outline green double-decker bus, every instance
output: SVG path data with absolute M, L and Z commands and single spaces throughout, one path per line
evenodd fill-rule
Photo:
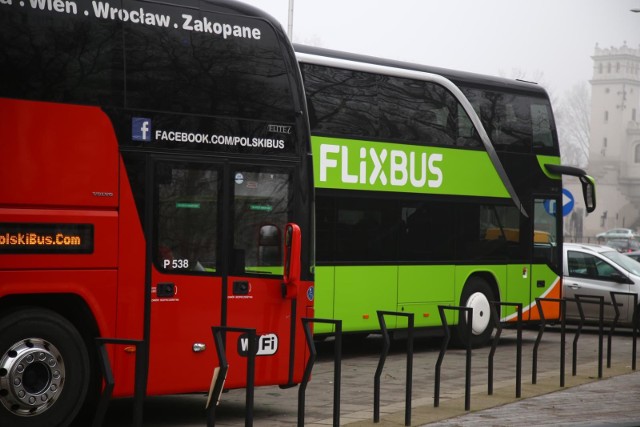
M 587 211 L 595 209 L 595 191 L 592 179 L 579 169 L 561 165 L 557 134 L 549 98 L 545 90 L 533 83 L 459 72 L 304 46 L 295 46 L 304 81 L 311 127 L 316 199 L 316 317 L 342 319 L 344 331 L 366 333 L 379 330 L 377 310 L 414 314 L 415 326 L 421 330 L 442 330 L 438 305 L 473 307 L 472 337 L 465 336 L 465 316 L 454 310 L 446 310 L 448 324 L 457 325 L 455 337 L 462 343 L 486 344 L 493 330 L 490 302 L 523 303 L 525 321 L 540 319 L 535 303 L 536 297 L 561 297 L 562 247 L 562 174 L 576 175 L 582 181 Z M 386 318 L 386 325 L 397 333 L 407 327 L 406 315 Z M 505 305 L 500 314 L 502 321 L 516 320 L 515 308 Z M 320 335 L 332 332 L 329 327 L 317 323 L 315 333 Z M 544 310 L 546 319 L 558 315 L 557 305 Z

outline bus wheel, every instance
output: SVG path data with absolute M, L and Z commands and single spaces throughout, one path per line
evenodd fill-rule
M 46 309 L 29 308 L 13 312 L 0 320 L 0 425 L 17 427 L 28 426 L 64 426 L 70 424 L 83 404 L 87 391 L 90 374 L 89 358 L 85 344 L 76 328 L 65 318 L 54 312 Z
M 472 327 L 472 332 L 471 337 L 468 337 L 466 316 L 466 312 L 460 312 L 459 322 L 455 332 L 455 343 L 460 346 L 465 347 L 470 340 L 471 347 L 479 347 L 487 345 L 489 343 L 495 324 L 492 318 L 490 302 L 494 300 L 494 296 L 490 286 L 485 280 L 478 277 L 472 277 L 465 286 L 462 293 L 460 302 L 461 306 L 473 308 Z

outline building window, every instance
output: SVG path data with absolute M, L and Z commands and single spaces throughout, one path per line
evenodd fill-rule
M 607 73 L 611 73 L 611 63 L 607 63 Z
M 634 159 L 635 163 L 640 163 L 640 144 L 636 144 L 635 148 Z
M 607 145 L 607 141 L 608 142 L 606 137 L 604 138 L 603 139 L 603 147 L 605 147 L 606 149 Z
M 634 107 L 632 110 L 632 121 L 634 121 L 635 123 L 636 119 L 636 110 Z
M 603 65 L 604 64 L 600 63 L 598 65 L 598 70 L 599 74 L 602 74 L 603 72 Z
M 607 86 L 607 88 L 605 88 L 605 92 L 607 95 L 610 91 L 610 90 Z
M 609 116 L 608 111 L 605 111 L 604 114 L 604 122 L 607 123 L 609 118 Z

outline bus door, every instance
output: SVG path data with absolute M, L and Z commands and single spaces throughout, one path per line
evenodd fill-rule
M 152 183 L 147 182 L 147 191 L 153 193 L 152 215 L 146 230 L 153 236 L 151 253 L 150 338 L 149 373 L 147 390 L 148 394 L 188 392 L 199 389 L 207 391 L 212 378 L 215 355 L 211 326 L 220 324 L 222 318 L 223 258 L 224 188 L 224 168 L 222 164 L 165 160 L 154 160 L 150 166 L 153 171 Z
M 159 391 L 169 393 L 209 388 L 214 367 L 218 365 L 211 326 L 255 329 L 258 336 L 255 385 L 285 383 L 290 381 L 291 330 L 296 327 L 295 300 L 283 298 L 283 257 L 282 250 L 285 227 L 292 213 L 293 175 L 291 169 L 214 164 L 202 162 L 178 162 L 166 160 L 154 162 L 154 247 L 156 252 L 152 272 L 150 354 L 148 393 Z M 225 337 L 226 354 L 229 366 L 225 388 L 245 387 L 248 341 L 246 335 L 230 332 Z M 181 370 L 180 380 L 167 381 L 167 369 L 179 365 Z M 299 345 L 304 345 L 302 330 L 298 327 Z
M 561 297 L 562 281 L 562 238 L 557 231 L 561 230 L 562 210 L 561 199 L 546 197 L 536 197 L 534 201 L 533 222 L 533 236 L 531 240 L 533 248 L 533 262 L 531 266 L 531 303 L 533 308 L 530 312 L 529 320 L 536 320 L 540 318 L 535 303 L 535 298 L 553 298 L 557 299 Z M 560 314 L 558 302 L 543 303 L 544 315 L 546 319 L 558 319 Z
M 293 174 L 291 169 L 262 166 L 231 165 L 232 180 L 231 221 L 233 225 L 229 230 L 232 252 L 226 297 L 227 324 L 232 327 L 255 328 L 258 336 L 256 362 L 256 385 L 267 384 L 286 384 L 290 382 L 292 346 L 294 342 L 299 346 L 305 346 L 302 330 L 296 315 L 296 298 L 283 298 L 283 245 L 285 237 L 285 226 L 292 218 L 293 208 Z M 248 341 L 246 336 L 229 335 L 227 339 L 228 355 L 241 356 L 235 366 L 230 362 L 228 378 L 235 372 L 244 380 L 244 371 L 247 359 Z M 297 330 L 298 339 L 292 335 Z M 228 387 L 235 386 L 227 382 Z

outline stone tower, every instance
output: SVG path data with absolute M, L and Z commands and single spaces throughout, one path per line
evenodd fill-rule
M 625 43 L 622 47 L 600 48 L 597 44 L 592 58 L 594 62 L 593 78 L 590 82 L 592 89 L 590 128 L 590 149 L 588 173 L 596 178 L 597 192 L 597 210 L 586 218 L 584 236 L 591 236 L 611 228 L 620 227 L 640 229 L 640 48 L 630 48 Z

